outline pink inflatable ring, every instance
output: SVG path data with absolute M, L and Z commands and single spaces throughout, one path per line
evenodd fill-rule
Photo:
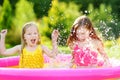
M 58 68 L 46 69 L 29 69 L 21 68 L 17 68 L 14 66 L 18 65 L 19 60 L 19 56 L 16 56 L 12 57 L 0 58 L 0 80 L 118 80 L 120 77 L 120 67 L 106 68 L 88 68 L 72 69 L 66 69 L 62 68 L 56 69 Z

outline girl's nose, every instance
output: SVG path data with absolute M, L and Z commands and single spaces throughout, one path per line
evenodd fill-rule
M 32 36 L 34 37 L 38 36 L 38 34 L 33 33 Z
M 33 35 L 32 33 L 32 37 L 35 37 L 34 33 Z

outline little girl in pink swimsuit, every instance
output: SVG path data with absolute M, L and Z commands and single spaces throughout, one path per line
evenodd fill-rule
M 73 55 L 72 62 L 72 68 L 73 66 L 80 67 L 97 67 L 108 66 L 110 65 L 108 57 L 104 50 L 103 44 L 99 37 L 97 35 L 90 20 L 87 16 L 80 16 L 82 17 L 78 17 L 75 21 L 71 30 L 70 36 L 68 38 L 67 43 L 70 48 L 72 51 L 72 57 Z

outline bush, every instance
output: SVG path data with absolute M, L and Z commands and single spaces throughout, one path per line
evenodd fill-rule
M 0 7 L 1 16 L 0 14 L 1 18 L 0 16 L 0 29 L 5 29 L 3 28 L 11 29 L 12 21 L 12 16 L 13 18 L 12 14 L 12 10 L 11 5 L 9 1 L 10 0 L 4 0 L 2 8 Z
M 114 44 L 114 42 L 112 41 L 105 41 L 104 44 L 105 47 L 109 48 L 113 46 Z
M 57 0 L 53 0 L 55 1 L 52 1 L 52 6 L 48 13 L 48 17 L 43 17 L 42 21 L 43 20 L 44 20 L 43 22 L 47 25 L 43 28 L 46 28 L 43 33 L 48 37 L 51 38 L 51 34 L 53 30 L 54 29 L 58 29 L 60 33 L 59 44 L 62 45 L 66 45 L 66 42 L 68 35 L 70 32 L 71 27 L 76 17 L 77 18 L 79 15 L 80 17 L 79 9 L 78 11 L 78 6 L 73 3 L 66 4 L 66 3 L 59 2 L 59 4 Z
M 35 14 L 33 10 L 33 5 L 29 2 L 26 0 L 19 0 L 16 5 L 15 16 L 14 15 L 11 28 L 12 29 L 8 31 L 7 40 L 7 42 L 11 44 L 12 46 L 18 44 L 22 43 L 21 42 L 21 36 L 20 38 L 21 34 L 22 28 L 25 23 L 30 21 L 34 21 L 36 18 Z
M 116 20 L 112 14 L 112 9 L 110 5 L 108 6 L 104 5 L 106 4 L 101 4 L 99 8 L 97 9 L 94 8 L 92 4 L 90 4 L 87 11 L 86 11 L 88 15 L 92 20 L 94 22 L 95 28 L 96 26 L 101 33 L 102 31 L 102 36 L 104 36 L 105 40 L 113 40 L 119 37 L 120 28 L 119 24 L 120 25 L 118 21 Z

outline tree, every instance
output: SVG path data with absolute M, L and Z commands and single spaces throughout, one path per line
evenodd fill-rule
M 0 23 L 0 28 L 3 29 L 4 28 L 11 29 L 12 19 L 12 10 L 11 6 L 9 2 L 9 0 L 4 0 L 1 14 Z
M 118 22 L 117 21 L 112 14 L 112 9 L 110 5 L 108 6 L 104 5 L 106 4 L 101 4 L 99 8 L 97 9 L 94 8 L 92 4 L 90 4 L 87 11 L 86 11 L 88 15 L 92 20 L 95 26 L 95 28 L 96 26 L 101 33 L 102 31 L 102 34 L 105 38 L 107 40 L 111 40 L 115 39 L 119 37 L 120 28 L 118 24 L 117 25 Z
M 48 14 L 49 9 L 51 8 L 51 4 L 52 0 L 27 0 L 33 3 L 34 4 L 33 8 L 37 18 L 42 18 L 43 16 L 47 16 Z
M 0 6 L 0 13 L 2 13 L 2 6 Z M 2 27 L 0 27 L 0 31 L 2 29 Z M 0 16 L 0 21 L 1 21 L 1 16 Z M 1 15 L 1 14 L 0 15 Z
M 12 29 L 13 30 L 9 31 L 8 37 L 9 39 L 9 43 L 13 45 L 15 45 L 19 43 L 20 45 L 20 42 L 21 38 L 20 40 L 21 36 L 20 38 L 21 34 L 22 28 L 25 23 L 31 21 L 35 21 L 36 19 L 35 13 L 34 13 L 33 9 L 33 5 L 29 2 L 25 0 L 18 0 L 20 1 L 16 4 L 16 8 L 15 15 L 13 21 Z M 14 30 L 14 34 L 13 32 Z
M 46 25 L 47 26 L 43 28 L 45 28 L 44 31 L 46 36 L 50 38 L 51 38 L 51 34 L 53 30 L 54 29 L 58 29 L 60 33 L 60 37 L 58 41 L 60 45 L 66 45 L 66 41 L 70 32 L 71 27 L 74 21 L 77 17 L 81 15 L 78 10 L 79 8 L 78 6 L 73 3 L 65 4 L 67 3 L 58 2 L 57 0 L 53 0 L 52 2 L 52 6 L 48 13 L 48 17 L 43 17 L 44 22 Z

